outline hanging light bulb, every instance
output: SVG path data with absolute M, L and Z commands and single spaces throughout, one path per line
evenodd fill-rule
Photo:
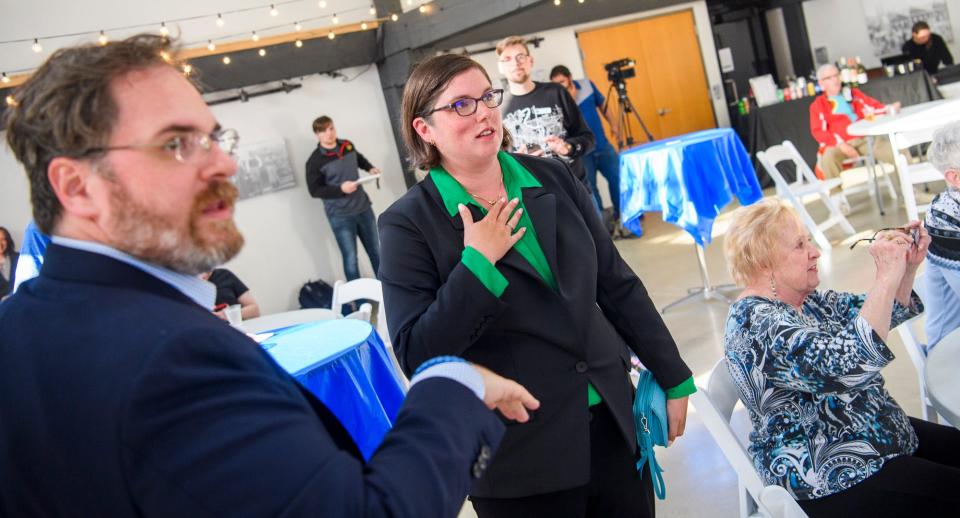
M 7 84 L 11 82 L 11 80 L 4 71 L 0 77 L 0 82 L 4 83 L 2 84 Z
M 369 25 L 365 22 L 362 22 L 360 26 L 361 28 L 361 30 L 367 30 L 368 26 Z
M 399 17 L 396 13 L 392 13 L 394 14 L 391 14 L 391 20 L 395 22 L 398 21 Z
M 264 57 L 266 54 L 266 50 L 262 48 L 258 51 L 259 56 Z
M 319 7 L 322 9 L 327 7 L 327 2 L 324 0 L 319 0 L 318 4 L 318 8 Z
M 212 40 L 208 40 L 208 44 L 207 46 L 208 50 L 212 52 L 216 50 L 216 46 Z
M 339 19 L 335 12 L 332 18 L 332 22 L 333 24 L 337 24 L 339 23 Z
M 560 6 L 561 4 L 561 0 L 554 0 L 554 2 L 553 2 L 555 6 Z
M 371 5 L 369 9 L 369 14 L 373 16 L 376 16 L 377 12 L 375 6 L 373 5 Z
M 274 4 L 271 4 L 270 7 L 270 15 L 273 16 L 277 16 L 279 13 Z
M 222 61 L 225 65 L 229 65 L 231 63 L 231 59 L 229 56 L 225 56 Z
M 33 52 L 38 53 L 42 52 L 43 49 L 41 44 L 39 43 L 38 39 L 35 38 L 31 48 L 32 48 Z
M 252 31 L 252 41 L 257 42 L 258 42 L 260 38 L 256 31 Z
M 428 5 L 424 4 L 419 6 L 418 11 L 422 14 L 428 13 L 429 9 Z
M 101 46 L 102 45 L 106 45 L 108 41 L 108 37 L 105 35 L 104 31 L 101 30 L 99 34 L 98 40 Z
M 190 75 L 192 72 L 192 65 L 188 64 L 184 64 L 182 70 L 183 68 L 183 73 L 186 75 Z
M 225 25 L 225 21 L 220 13 L 218 13 L 217 16 L 216 22 L 215 22 L 218 27 L 222 27 Z
M 331 41 L 332 40 L 336 37 L 336 34 L 332 31 L 328 33 L 328 37 Z
M 168 63 L 171 63 L 172 59 L 169 53 L 165 51 L 160 51 L 160 55 L 163 60 Z
M 299 39 L 295 41 L 295 45 L 297 48 L 301 48 L 303 46 L 303 42 Z
M 165 22 L 161 22 L 160 30 L 159 31 L 161 35 L 165 37 L 169 35 L 169 31 L 166 26 Z
M 15 99 L 12 95 L 8 95 L 6 98 L 6 103 L 7 105 L 12 107 L 17 105 L 17 103 Z
M 299 32 L 302 30 L 302 26 L 299 22 L 295 22 L 294 27 L 295 31 Z

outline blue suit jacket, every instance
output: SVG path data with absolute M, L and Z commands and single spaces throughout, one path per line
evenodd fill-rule
M 101 255 L 50 245 L 41 273 L 0 306 L 0 516 L 456 516 L 474 476 L 478 476 L 503 432 L 502 425 L 465 386 L 447 379 L 427 379 L 412 388 L 392 430 L 366 465 L 351 439 L 325 406 L 304 390 L 253 342 L 168 285 L 134 267 Z

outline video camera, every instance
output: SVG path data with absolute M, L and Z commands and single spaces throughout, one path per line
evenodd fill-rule
M 636 73 L 634 68 L 636 63 L 633 59 L 627 58 L 624 58 L 605 64 L 604 67 L 607 72 L 609 82 L 619 85 L 623 83 L 625 79 L 635 77 Z

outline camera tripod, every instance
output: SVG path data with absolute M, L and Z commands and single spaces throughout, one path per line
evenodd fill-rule
M 623 150 L 625 143 L 627 147 L 632 146 L 635 142 L 632 129 L 629 123 L 631 114 L 642 129 L 648 141 L 652 142 L 654 138 L 637 112 L 629 98 L 626 89 L 626 85 L 624 81 L 616 81 L 611 83 L 608 89 L 603 109 L 605 113 L 613 91 L 616 89 L 617 96 L 619 101 L 617 119 L 621 130 L 618 136 L 618 149 Z

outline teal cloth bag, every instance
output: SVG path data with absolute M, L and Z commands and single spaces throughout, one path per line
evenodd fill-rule
M 665 500 L 665 487 L 662 474 L 663 470 L 658 463 L 655 456 L 654 445 L 667 447 L 668 425 L 666 406 L 666 395 L 662 388 L 658 385 L 652 374 L 647 369 L 639 369 L 639 380 L 633 406 L 633 410 L 640 457 L 636 464 L 638 472 L 642 473 L 643 466 L 649 462 L 654 488 L 657 498 L 661 500 Z

